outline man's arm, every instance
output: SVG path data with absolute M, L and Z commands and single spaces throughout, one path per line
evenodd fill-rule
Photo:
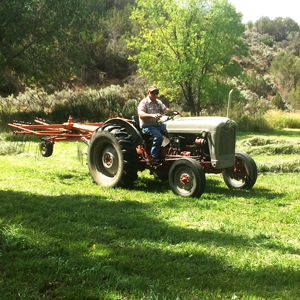
M 161 117 L 161 114 L 159 113 L 152 113 L 154 114 L 143 112 L 144 111 L 140 111 L 139 114 L 139 116 L 141 119 L 152 118 L 156 119 Z

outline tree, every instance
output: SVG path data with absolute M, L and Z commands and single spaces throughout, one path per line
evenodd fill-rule
M 299 26 L 294 20 L 290 18 L 286 18 L 278 17 L 273 20 L 270 20 L 269 17 L 264 17 L 264 16 L 257 20 L 254 25 L 257 27 L 258 32 L 262 34 L 268 34 L 273 37 L 275 41 L 279 42 L 280 41 L 286 40 L 288 37 L 289 33 L 295 32 L 299 32 L 300 31 L 300 27 Z
M 281 53 L 277 55 L 274 59 L 271 64 L 270 70 L 272 74 L 275 79 L 284 89 L 287 92 L 294 88 L 295 89 L 297 84 L 300 79 L 300 58 L 295 56 L 291 52 L 287 51 L 286 53 Z
M 291 32 L 288 36 L 289 45 L 287 49 L 288 51 L 292 52 L 295 56 L 299 56 L 300 52 L 300 32 Z
M 254 23 L 254 27 L 255 26 L 257 27 L 257 31 L 260 33 L 264 34 L 269 33 L 269 29 L 270 25 L 272 22 L 269 18 L 270 17 L 262 16 L 261 18 Z
M 161 87 L 163 92 L 168 94 L 171 98 L 176 96 L 180 90 L 185 98 L 185 104 L 189 109 L 192 115 L 198 115 L 209 102 L 210 95 L 206 91 L 213 90 L 212 85 L 231 70 L 230 66 L 235 65 L 230 56 L 246 49 L 241 37 L 245 26 L 241 23 L 242 15 L 237 13 L 233 5 L 226 0 L 214 0 L 210 1 L 202 0 L 155 0 L 151 1 L 145 0 L 137 0 L 137 8 L 133 10 L 131 18 L 136 20 L 142 28 L 138 35 L 129 40 L 127 45 L 138 52 L 132 59 L 137 60 L 140 73 L 146 76 Z
M 275 41 L 282 41 L 287 39 L 290 32 L 299 32 L 299 26 L 295 21 L 290 18 L 286 18 L 276 17 L 272 22 L 272 26 L 271 26 L 269 34 L 273 36 Z
M 115 7 L 110 8 L 102 18 L 100 15 L 97 23 L 98 27 L 94 32 L 93 41 L 89 46 L 90 61 L 88 63 L 89 66 L 95 66 L 96 68 L 113 76 L 122 79 L 128 75 L 131 66 L 134 62 L 127 60 L 130 52 L 127 48 L 126 43 L 123 37 L 127 34 L 132 31 L 132 24 L 129 18 L 131 10 L 131 5 L 129 4 L 123 8 L 118 9 Z
M 275 106 L 278 109 L 284 110 L 285 106 L 285 103 L 284 103 L 282 98 L 280 94 L 281 93 L 276 93 L 276 95 L 272 97 L 271 102 L 271 104 Z
M 298 82 L 294 88 L 293 88 L 289 94 L 289 100 L 291 105 L 293 109 L 295 109 L 299 110 L 300 108 L 300 81 L 298 81 Z
M 29 0 L 20 0 L 16 1 L 8 0 L 2 0 L 0 4 L 0 88 L 1 86 L 1 76 L 3 84 L 3 74 L 6 72 L 11 72 L 21 76 L 24 82 L 48 82 L 66 78 L 70 72 L 71 68 L 78 67 L 85 51 L 85 44 L 84 39 L 88 37 L 87 30 L 87 11 L 83 1 L 79 0 L 41 0 L 37 1 Z

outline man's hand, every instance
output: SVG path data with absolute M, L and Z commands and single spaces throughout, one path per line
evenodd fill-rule
M 178 111 L 174 111 L 170 110 L 166 112 L 165 115 L 169 116 L 174 115 L 178 115 L 181 113 Z

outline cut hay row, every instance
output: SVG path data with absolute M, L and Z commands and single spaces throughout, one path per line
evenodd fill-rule
M 241 140 L 237 144 L 237 151 L 241 152 L 245 152 L 252 156 L 256 162 L 259 173 L 265 173 L 269 172 L 276 173 L 291 173 L 300 172 L 300 139 L 278 138 L 271 138 L 256 136 L 248 139 Z
M 237 143 L 237 147 L 238 151 L 246 152 L 251 155 L 271 155 L 292 154 L 300 154 L 300 139 L 282 139 L 284 138 L 272 139 L 263 137 L 259 137 L 255 136 L 255 137 L 243 140 Z
M 274 144 L 285 144 L 287 143 L 286 139 L 276 138 L 269 138 L 257 136 L 252 137 L 241 141 L 238 143 L 243 146 L 262 146 Z M 300 139 L 299 142 L 300 144 Z
M 246 152 L 251 155 L 265 155 L 263 154 L 270 155 L 289 154 L 300 154 L 300 145 L 298 144 L 295 145 L 291 144 L 286 144 L 284 145 L 269 145 L 258 147 L 254 147 L 244 148 L 244 152 Z
M 275 159 L 271 161 L 260 161 L 256 160 L 257 167 L 258 169 L 258 173 L 267 173 L 271 172 L 272 173 L 296 173 L 300 172 L 300 158 L 296 159 L 292 158 L 286 159 L 279 158 L 281 159 Z

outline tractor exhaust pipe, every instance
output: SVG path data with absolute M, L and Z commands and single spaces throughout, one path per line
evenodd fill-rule
M 229 118 L 229 113 L 230 105 L 231 95 L 233 91 L 233 88 L 229 93 L 228 101 L 227 114 L 227 118 Z

